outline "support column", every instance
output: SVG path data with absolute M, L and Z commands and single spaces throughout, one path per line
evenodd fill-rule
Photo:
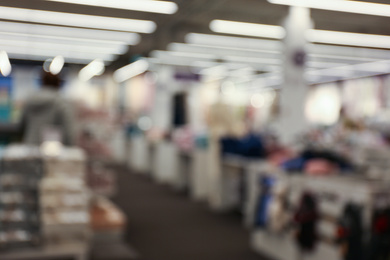
M 305 66 L 305 61 L 307 57 L 306 48 L 307 42 L 305 36 L 306 31 L 312 28 L 312 22 L 310 16 L 310 9 L 301 7 L 290 7 L 289 14 L 285 21 L 284 26 L 286 30 L 286 36 L 284 42 L 284 53 L 285 57 L 284 64 L 284 83 L 281 91 L 280 102 L 281 111 L 280 116 L 277 121 L 275 127 L 283 143 L 292 143 L 297 135 L 307 130 L 308 124 L 305 117 L 305 107 L 306 95 L 308 91 L 308 87 L 304 76 Z

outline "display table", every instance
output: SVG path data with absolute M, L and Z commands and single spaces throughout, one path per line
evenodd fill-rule
M 40 248 L 32 249 L 21 250 L 13 252 L 0 253 L 0 259 L 5 260 L 23 260 L 32 259 L 36 260 L 47 259 L 61 259 L 71 257 L 76 260 L 87 260 L 88 258 L 90 247 L 86 244 L 79 243 L 75 244 L 66 244 L 56 245 L 44 246 Z
M 249 159 L 244 157 L 231 155 L 226 155 L 220 162 L 219 172 L 217 172 L 213 175 L 210 188 L 209 201 L 212 208 L 217 211 L 225 211 L 238 209 L 239 210 L 245 211 L 246 205 L 246 200 L 247 174 L 250 168 L 262 162 L 260 159 Z
M 262 231 L 254 231 L 251 238 L 252 249 L 262 255 L 270 256 L 272 259 L 283 260 L 341 260 L 337 250 L 333 247 L 329 245 L 321 243 L 317 248 L 315 252 L 307 255 L 300 258 L 298 252 L 297 254 L 296 246 L 294 242 L 289 235 L 276 235 Z
M 193 153 L 193 157 L 191 167 L 192 167 L 191 171 L 192 173 L 190 183 L 190 190 L 191 196 L 195 201 L 202 200 L 206 200 L 208 196 L 208 185 L 209 185 L 207 173 L 208 173 L 208 153 L 206 149 L 195 149 Z
M 390 194 L 387 182 L 367 179 L 362 175 L 355 174 L 351 175 L 309 176 L 302 173 L 288 174 L 266 163 L 251 171 L 248 183 L 248 201 L 245 219 L 246 225 L 252 229 L 251 236 L 251 246 L 256 251 L 277 260 L 292 260 L 296 259 L 313 260 L 342 260 L 340 245 L 336 243 L 340 220 L 345 216 L 346 208 L 354 207 L 359 209 L 359 216 L 364 234 L 361 239 L 369 237 L 375 211 L 386 210 L 390 205 Z M 309 193 L 315 196 L 315 201 L 318 212 L 316 223 L 317 239 L 315 250 L 304 255 L 300 255 L 297 237 L 300 223 L 293 220 L 304 195 Z M 266 196 L 271 198 L 265 211 L 264 201 Z M 364 242 L 366 250 L 370 244 Z M 267 215 L 265 222 L 264 222 L 264 211 Z
M 152 171 L 152 165 L 150 162 L 151 160 L 149 150 L 149 146 L 147 141 L 145 137 L 141 135 L 136 135 L 131 137 L 129 150 L 130 150 L 128 161 L 129 167 L 133 169 L 138 173 L 146 174 Z
M 193 166 L 192 168 L 193 160 L 193 153 L 190 151 L 179 151 L 178 154 L 178 173 L 175 188 L 179 191 L 189 191 L 191 186 L 190 181 L 191 183 L 193 172 Z
M 152 168 L 152 178 L 159 183 L 171 185 L 175 188 L 178 184 L 179 179 L 180 181 L 179 175 L 178 154 L 178 150 L 174 144 L 167 141 L 162 141 L 164 142 L 157 143 L 155 149 L 155 153 Z

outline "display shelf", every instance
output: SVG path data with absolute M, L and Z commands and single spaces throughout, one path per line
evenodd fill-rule
M 191 196 L 194 200 L 198 201 L 202 200 L 206 200 L 208 196 L 208 186 L 209 184 L 207 176 L 208 168 L 208 155 L 207 150 L 195 149 L 193 152 L 193 157 L 191 166 L 191 170 L 192 174 L 190 177 L 191 178 L 190 183 L 190 190 Z
M 214 175 L 212 184 L 210 197 L 212 208 L 217 211 L 225 211 L 238 209 L 239 210 L 245 211 L 247 192 L 245 191 L 247 186 L 247 174 L 252 165 L 257 165 L 263 161 L 260 159 L 249 159 L 241 156 L 227 155 L 222 158 L 220 165 L 219 172 Z
M 56 245 L 44 246 L 40 248 L 24 250 L 20 250 L 17 252 L 0 253 L 0 259 L 5 260 L 27 260 L 32 259 L 36 260 L 47 259 L 61 259 L 71 257 L 76 260 L 87 260 L 89 252 L 89 245 L 81 243 L 67 244 Z
M 359 214 L 361 221 L 361 228 L 365 232 L 362 236 L 362 247 L 368 251 L 371 245 L 364 238 L 371 237 L 372 224 L 374 220 L 374 212 L 387 209 L 390 205 L 390 193 L 386 182 L 369 180 L 360 175 L 354 175 L 344 176 L 340 175 L 324 176 L 309 176 L 302 174 L 288 174 L 264 162 L 262 166 L 252 169 L 249 176 L 248 187 L 248 201 L 245 219 L 246 226 L 252 228 L 251 239 L 252 248 L 256 251 L 277 260 L 292 260 L 296 259 L 315 260 L 342 260 L 340 251 L 341 245 L 336 243 L 340 221 L 345 217 L 345 209 L 354 205 L 359 208 Z M 315 198 L 317 212 L 316 226 L 318 241 L 314 251 L 304 255 L 300 255 L 297 239 L 295 235 L 299 229 L 299 223 L 293 222 L 302 201 L 302 196 L 308 193 L 312 194 Z M 255 217 L 260 199 L 266 193 L 273 197 L 268 205 L 266 223 L 255 225 Z M 261 186 L 265 178 L 272 178 L 272 186 L 266 189 Z M 283 200 L 286 204 L 280 204 Z M 283 222 L 280 221 L 283 216 Z
M 11 146 L 6 148 L 1 163 L 2 168 L 0 172 L 0 252 L 15 251 L 25 248 L 34 248 L 40 246 L 42 241 L 41 232 L 40 209 L 40 192 L 37 184 L 41 181 L 43 174 L 42 162 L 39 156 L 39 150 L 29 147 L 15 146 Z
M 177 180 L 175 188 L 180 191 L 189 191 L 191 185 L 190 183 L 192 179 L 193 171 L 192 162 L 193 164 L 193 155 L 192 151 L 185 151 L 179 150 L 178 155 L 178 168 L 179 166 Z
M 257 230 L 251 234 L 251 241 L 252 249 L 261 255 L 265 255 L 273 259 L 278 260 L 342 260 L 337 249 L 333 246 L 324 243 L 320 243 L 316 248 L 316 249 L 313 253 L 309 253 L 302 255 L 297 251 L 297 247 L 294 242 L 292 234 L 284 235 L 277 235 L 270 233 L 266 231 Z

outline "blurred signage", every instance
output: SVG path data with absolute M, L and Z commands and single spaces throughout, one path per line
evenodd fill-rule
M 175 79 L 181 81 L 200 81 L 200 75 L 198 74 L 191 73 L 187 73 L 177 72 L 175 75 Z
M 11 104 L 12 106 L 12 78 L 8 77 L 0 77 L 0 122 L 6 122 L 10 121 L 11 117 L 11 113 L 12 109 Z

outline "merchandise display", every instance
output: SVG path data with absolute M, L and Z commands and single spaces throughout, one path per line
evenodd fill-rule
M 47 155 L 43 157 L 46 172 L 45 176 L 40 185 L 41 195 L 42 220 L 43 232 L 46 242 L 55 244 L 62 243 L 87 243 L 89 239 L 89 227 L 90 223 L 89 210 L 89 197 L 90 195 L 85 182 L 86 176 L 86 155 L 79 149 L 62 147 L 59 153 L 55 156 Z
M 68 148 L 56 145 L 44 145 L 40 147 L 36 147 L 21 145 L 11 145 L 6 148 L 2 154 L 0 177 L 0 259 L 24 259 L 29 256 L 34 256 L 38 259 L 46 257 L 57 257 L 74 255 L 78 257 L 84 257 L 87 251 L 90 238 L 90 226 L 89 205 L 90 195 L 85 184 L 85 164 L 86 158 L 83 152 L 76 148 Z
M 276 260 L 390 260 L 390 25 L 390 0 L 254 0 L 186 1 L 182 0 L 146 1 L 7 0 L 0 4 L 0 212 L 0 260 L 55 259 L 104 260 L 127 259 L 122 253 L 133 240 L 141 250 L 142 259 L 182 259 L 195 252 L 197 259 L 251 260 L 264 257 Z M 194 212 L 201 207 L 207 208 L 207 212 Z
M 247 214 L 254 214 L 254 217 L 247 216 L 247 223 L 252 222 L 251 226 L 255 228 L 252 233 L 252 244 L 255 249 L 277 259 L 290 259 L 291 255 L 304 255 L 309 259 L 380 259 L 379 256 L 364 257 L 380 250 L 371 248 L 381 244 L 386 245 L 389 241 L 386 235 L 386 224 L 390 219 L 388 212 L 390 197 L 387 182 L 370 180 L 361 175 L 353 176 L 335 176 L 315 177 L 308 175 L 292 175 L 275 168 L 263 164 L 263 171 L 253 171 L 251 179 L 258 179 L 257 184 L 251 183 L 248 188 L 251 200 Z M 281 251 L 274 251 L 279 240 Z M 280 224 L 276 230 L 274 223 Z M 381 254 L 387 254 L 383 250 Z
M 2 155 L 0 175 L 0 251 L 8 250 L 26 247 L 37 247 L 41 245 L 42 241 L 41 207 L 40 198 L 41 193 L 38 185 L 44 176 L 42 160 L 39 155 L 39 150 L 32 147 L 13 146 L 4 150 Z

